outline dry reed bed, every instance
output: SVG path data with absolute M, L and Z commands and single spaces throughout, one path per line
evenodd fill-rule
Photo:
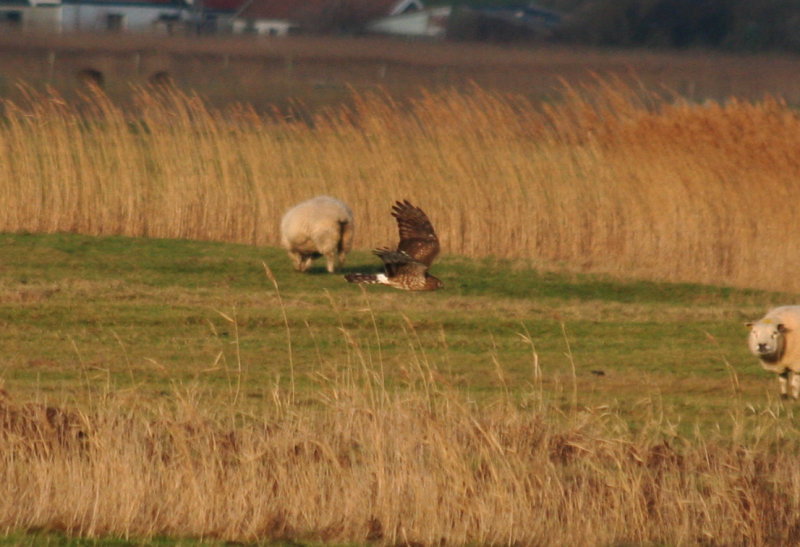
M 141 408 L 131 396 L 110 393 L 89 412 L 68 411 L 39 404 L 18 405 L 5 396 L 0 402 L 0 531 L 48 530 L 89 537 L 200 537 L 233 541 L 312 540 L 398 544 L 540 544 L 544 545 L 675 544 L 775 545 L 793 543 L 800 523 L 800 472 L 795 464 L 798 440 L 777 406 L 749 417 L 733 412 L 734 434 L 699 432 L 692 438 L 669 435 L 669 426 L 652 414 L 637 431 L 602 409 L 576 411 L 564 417 L 540 402 L 525 411 L 504 401 L 477 409 L 462 396 L 428 383 L 421 388 L 390 394 L 340 385 L 324 388 L 315 404 L 296 405 L 282 392 L 257 416 L 196 392 L 176 393 L 176 408 Z
M 544 105 L 484 91 L 437 93 L 397 105 L 390 97 L 356 96 L 354 108 L 335 108 L 316 116 L 311 125 L 278 116 L 259 116 L 245 105 L 219 110 L 208 108 L 199 97 L 142 89 L 135 112 L 123 111 L 98 92 L 79 104 L 66 104 L 60 97 L 31 94 L 25 104 L 5 103 L 6 119 L 0 127 L 0 175 L 6 181 L 0 189 L 0 231 L 72 232 L 221 240 L 276 246 L 279 217 L 289 205 L 320 192 L 338 196 L 351 204 L 357 219 L 356 246 L 363 248 L 390 243 L 396 238 L 388 210 L 393 199 L 409 198 L 423 206 L 435 222 L 445 252 L 473 257 L 494 256 L 532 259 L 533 263 L 663 280 L 707 282 L 798 292 L 800 280 L 791 274 L 800 267 L 800 217 L 794 209 L 800 198 L 800 117 L 779 100 L 696 105 L 663 97 L 611 80 L 583 89 L 564 87 L 562 102 Z

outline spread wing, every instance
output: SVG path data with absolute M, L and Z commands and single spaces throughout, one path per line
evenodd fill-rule
M 426 265 L 413 259 L 410 255 L 402 251 L 393 251 L 389 249 L 383 248 L 372 251 L 383 261 L 387 276 L 391 278 L 399 275 L 406 276 L 424 276 L 427 269 Z
M 392 209 L 392 216 L 396 218 L 398 226 L 400 239 L 398 246 L 398 251 L 405 253 L 416 261 L 429 267 L 438 254 L 440 249 L 439 242 L 432 225 L 426 214 L 419 208 L 406 201 L 396 202 Z

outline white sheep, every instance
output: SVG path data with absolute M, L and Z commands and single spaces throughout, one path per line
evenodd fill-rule
M 764 369 L 779 375 L 781 398 L 787 398 L 787 385 L 791 374 L 791 397 L 796 400 L 800 394 L 800 306 L 782 306 L 770 310 L 763 318 L 756 322 L 746 324 L 750 327 L 749 344 L 751 352 L 760 359 L 760 363 Z
M 339 200 L 328 196 L 317 196 L 294 206 L 285 213 L 280 223 L 281 240 L 282 246 L 287 249 L 295 270 L 305 272 L 313 259 L 325 255 L 328 273 L 333 273 L 344 261 L 346 254 L 351 250 L 354 233 L 354 221 L 352 213 L 348 206 Z

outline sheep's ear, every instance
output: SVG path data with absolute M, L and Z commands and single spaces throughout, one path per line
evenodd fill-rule
M 782 334 L 784 334 L 790 332 L 790 328 L 789 330 L 783 323 L 777 325 L 777 330 Z

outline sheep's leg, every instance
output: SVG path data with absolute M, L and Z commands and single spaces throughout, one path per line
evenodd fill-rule
M 779 381 L 781 398 L 785 399 L 788 398 L 787 392 L 788 378 L 789 372 L 787 371 L 779 374 Z
M 309 267 L 313 259 L 313 255 L 306 255 L 301 258 L 303 259 L 302 260 L 300 266 L 300 272 L 305 272 Z
M 793 399 L 797 400 L 800 393 L 800 375 L 793 372 L 791 380 L 792 396 Z
M 337 255 L 334 251 L 325 255 L 327 266 L 327 271 L 330 273 L 334 273 L 339 266 L 339 260 L 337 260 Z
M 294 251 L 289 251 L 288 253 L 292 263 L 293 267 L 296 271 L 305 271 L 302 268 L 303 258 L 302 254 Z

